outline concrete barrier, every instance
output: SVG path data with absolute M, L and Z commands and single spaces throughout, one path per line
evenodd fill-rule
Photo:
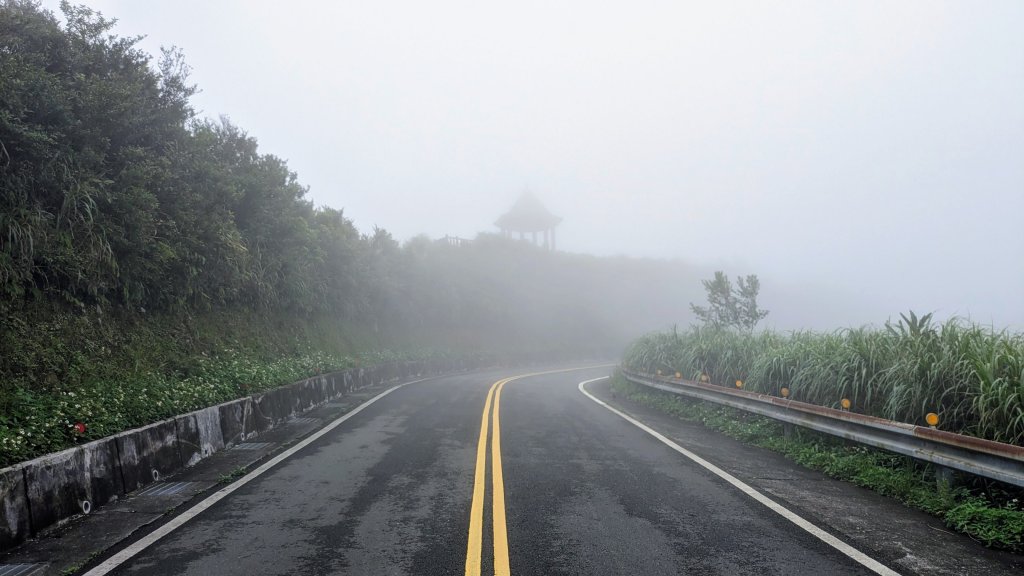
M 29 506 L 24 479 L 24 472 L 22 464 L 0 470 L 0 512 L 3 516 L 3 520 L 0 524 L 0 550 L 8 549 L 21 543 L 31 532 Z
M 179 452 L 179 458 L 185 467 L 191 466 L 215 452 L 222 450 L 225 446 L 220 423 L 220 407 L 214 406 L 175 417 L 176 431 L 176 442 Z
M 292 401 L 292 414 L 298 414 L 302 413 L 313 407 L 326 402 L 326 397 L 323 396 L 321 388 L 316 380 L 311 379 L 300 382 L 293 386 L 291 395 Z
M 466 364 L 443 359 L 434 361 L 387 363 L 372 367 L 361 367 L 320 375 L 262 393 L 202 409 L 0 470 L 0 552 L 9 549 L 50 526 L 99 506 L 196 463 L 216 452 L 259 435 L 304 412 L 359 389 L 384 382 L 468 369 Z
M 218 405 L 219 422 L 223 444 L 220 448 L 234 446 L 255 436 L 257 432 L 253 418 L 251 405 L 252 401 L 251 396 L 241 399 Z
M 24 464 L 25 477 L 32 528 L 36 531 L 80 513 L 87 513 L 124 493 L 116 437 L 110 437 L 36 459 Z
M 140 428 L 121 433 L 114 437 L 118 451 L 120 471 L 125 492 L 131 492 L 164 476 L 172 474 L 183 467 L 177 440 L 177 430 L 176 423 L 173 419 L 159 422 Z

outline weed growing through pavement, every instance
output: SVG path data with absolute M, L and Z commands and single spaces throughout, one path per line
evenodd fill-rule
M 240 466 L 229 472 L 221 475 L 218 479 L 219 482 L 223 484 L 229 484 L 237 480 L 242 477 L 247 473 L 247 468 Z

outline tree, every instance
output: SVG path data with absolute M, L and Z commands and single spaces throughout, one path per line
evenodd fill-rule
M 756 275 L 749 275 L 745 277 L 737 277 L 737 286 L 734 287 L 728 276 L 723 271 L 716 271 L 713 279 L 701 281 L 707 293 L 708 306 L 698 306 L 692 303 L 690 305 L 693 312 L 704 324 L 719 328 L 737 328 L 751 330 L 764 318 L 768 315 L 768 311 L 759 309 L 757 303 L 760 284 Z
M 760 288 L 759 278 L 755 275 L 748 275 L 745 277 L 737 277 L 738 289 L 735 293 L 735 297 L 738 307 L 738 311 L 739 325 L 748 330 L 753 330 L 759 322 L 768 315 L 768 310 L 758 309 L 757 298 Z

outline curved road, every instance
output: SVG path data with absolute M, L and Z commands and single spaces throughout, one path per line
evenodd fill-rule
M 808 574 L 869 574 L 873 573 L 579 392 L 578 382 L 608 374 L 606 367 L 515 378 L 500 387 L 500 399 L 494 384 L 511 373 L 476 373 L 413 383 L 388 394 L 119 566 L 115 574 L 251 575 L 256 574 L 472 574 L 474 525 L 482 574 L 503 573 L 498 518 L 507 536 L 507 562 L 512 574 Z M 493 447 L 494 413 L 484 413 L 489 397 L 500 407 L 500 452 Z M 500 458 L 500 482 L 495 482 L 495 457 Z M 503 492 L 505 506 L 495 505 L 496 492 Z

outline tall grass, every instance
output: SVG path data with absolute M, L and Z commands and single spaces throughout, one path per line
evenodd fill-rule
M 711 382 L 727 385 L 742 379 L 745 389 L 776 395 L 787 386 L 793 399 L 838 408 L 842 398 L 851 399 L 853 411 L 905 422 L 921 423 L 928 412 L 939 413 L 941 429 L 1019 445 L 1024 443 L 1024 335 L 986 328 L 957 319 L 935 325 L 929 315 L 921 317 L 911 314 L 882 329 L 857 328 L 825 333 L 804 331 L 785 334 L 769 331 L 757 333 L 728 331 L 696 327 L 689 330 L 650 334 L 634 342 L 624 357 L 625 367 L 646 372 L 682 373 L 685 377 L 698 378 L 705 373 Z

